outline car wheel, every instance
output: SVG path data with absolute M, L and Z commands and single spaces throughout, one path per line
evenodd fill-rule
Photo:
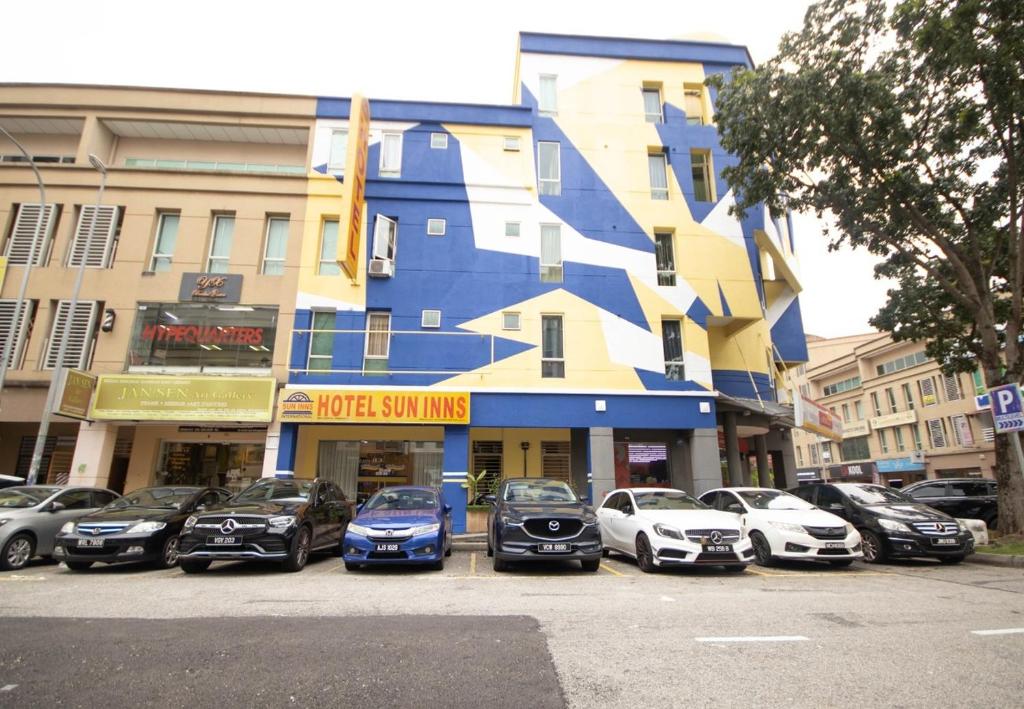
M 949 564 L 949 565 L 961 563 L 966 557 L 962 555 L 958 555 L 960 556 L 942 557 L 938 560 L 944 564 Z
M 496 572 L 504 572 L 509 570 L 510 566 L 508 562 L 495 556 L 493 560 L 493 570 Z
M 155 561 L 154 566 L 160 569 L 168 569 L 172 568 L 178 564 L 179 548 L 179 538 L 175 535 L 168 538 L 163 545 L 160 558 Z
M 867 530 L 861 530 L 862 542 L 862 546 L 864 561 L 870 563 L 879 563 L 885 560 L 886 554 L 882 541 L 875 533 Z
M 775 565 L 775 560 L 771 553 L 770 544 L 760 531 L 751 531 L 750 536 L 751 541 L 756 557 L 757 563 L 762 566 L 769 567 Z
M 32 537 L 26 534 L 16 534 L 5 544 L 0 555 L 0 570 L 21 570 L 35 554 L 35 543 Z
M 842 559 L 844 560 L 829 561 L 830 566 L 838 568 L 850 566 L 854 561 L 851 559 Z
M 297 572 L 302 570 L 309 559 L 311 543 L 311 532 L 309 527 L 303 526 L 298 531 L 294 539 L 291 551 L 287 559 L 282 564 L 283 569 L 288 572 Z
M 599 558 L 594 560 L 581 560 L 581 565 L 583 570 L 587 572 L 597 572 L 600 566 L 600 562 Z
M 452 547 L 449 539 L 449 541 L 448 545 L 445 549 L 444 554 L 445 557 L 451 557 L 452 553 Z
M 342 557 L 344 554 L 344 544 L 345 536 L 347 532 L 347 524 L 341 529 L 341 534 L 338 545 L 334 551 L 334 555 L 337 557 Z
M 83 571 L 87 570 L 92 567 L 94 562 L 88 561 L 66 561 L 65 564 L 69 570 L 74 571 Z
M 728 565 L 724 567 L 727 572 L 736 573 L 743 573 L 746 569 L 746 565 Z
M 602 550 L 602 557 L 607 559 L 610 555 L 610 549 L 606 547 L 605 546 Z
M 445 561 L 443 556 L 439 560 L 430 565 L 430 569 L 436 571 L 441 571 L 444 569 Z
M 652 548 L 646 534 L 640 533 L 636 539 L 636 557 L 638 566 L 643 573 L 654 573 L 657 569 L 654 563 Z
M 493 557 L 494 555 L 494 551 L 491 545 L 490 540 L 488 540 L 486 553 L 487 557 Z
M 346 571 L 357 571 L 361 569 L 361 565 L 356 563 L 348 562 L 346 561 L 344 564 Z
M 179 565 L 183 572 L 190 574 L 195 574 L 205 572 L 209 567 L 212 561 L 201 559 L 179 559 Z

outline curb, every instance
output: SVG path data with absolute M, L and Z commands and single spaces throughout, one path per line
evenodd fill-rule
M 486 541 L 453 541 L 451 548 L 455 551 L 479 551 L 486 550 L 487 546 Z
M 1018 555 L 1003 555 L 980 553 L 976 553 L 967 557 L 965 561 L 985 565 L 1018 568 L 1024 568 L 1024 556 Z

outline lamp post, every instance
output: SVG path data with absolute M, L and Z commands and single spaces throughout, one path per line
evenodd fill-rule
M 0 360 L 0 403 L 2 403 L 4 385 L 16 334 L 23 318 L 27 317 L 27 313 L 23 313 L 27 288 L 34 257 L 41 247 L 42 229 L 46 215 L 46 208 L 45 185 L 32 157 L 28 152 L 7 130 L 0 126 L 0 132 L 5 136 L 16 146 L 26 159 L 36 178 L 38 185 L 40 197 L 40 210 L 36 221 L 36 225 L 28 260 L 25 265 L 12 319 L 10 333 L 4 342 L 2 356 Z
M 95 211 L 89 227 L 84 249 L 82 253 L 68 310 L 66 326 L 58 331 L 59 343 L 56 360 L 33 452 L 26 485 L 36 485 L 49 426 L 49 420 L 52 413 L 57 392 L 61 385 L 68 340 L 68 332 L 71 320 L 76 310 L 87 261 L 90 253 L 96 225 L 99 216 L 107 175 L 107 169 L 103 162 L 95 154 L 89 154 L 88 158 L 90 163 L 101 175 Z

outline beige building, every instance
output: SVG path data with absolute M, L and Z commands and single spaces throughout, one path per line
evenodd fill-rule
M 827 339 L 808 335 L 809 364 L 796 370 L 795 381 L 802 395 L 818 402 L 843 423 L 841 444 L 801 429 L 793 429 L 794 450 L 800 478 L 875 482 L 897 486 L 927 478 L 980 476 L 993 478 L 995 461 L 991 420 L 976 406 L 975 397 L 985 391 L 980 372 L 946 377 L 936 362 L 925 355 L 922 343 L 894 342 L 888 334 L 875 333 Z
M 106 381 L 107 418 L 90 423 L 53 415 L 39 482 L 101 483 L 118 490 L 159 483 L 212 483 L 237 488 L 262 474 L 266 449 L 276 439 L 270 423 L 277 386 L 285 382 L 307 191 L 307 176 L 316 98 L 273 95 L 80 86 L 0 84 L 0 124 L 34 155 L 47 190 L 42 246 L 32 253 L 40 202 L 35 176 L 13 143 L 0 133 L 0 226 L 8 264 L 0 295 L 0 333 L 13 344 L 5 385 L 0 395 L 0 473 L 26 475 L 57 355 L 58 332 L 69 333 L 64 366 L 97 375 L 119 374 L 126 379 Z M 17 317 L 15 301 L 28 259 L 33 259 L 23 318 Z M 100 173 L 88 156 L 98 156 L 109 172 L 101 206 L 96 207 Z M 84 258 L 85 272 L 78 306 L 69 313 L 75 276 Z M 174 389 L 152 390 L 167 375 L 178 377 Z

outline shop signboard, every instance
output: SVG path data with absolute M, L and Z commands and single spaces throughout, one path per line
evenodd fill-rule
M 75 369 L 64 370 L 64 381 L 58 406 L 56 413 L 68 417 L 80 419 L 87 419 L 89 412 L 89 408 L 96 383 L 97 377 Z
M 468 424 L 470 420 L 470 394 L 466 392 L 449 392 L 374 390 L 303 389 L 289 388 L 281 391 L 279 403 L 280 420 L 288 422 L 411 424 Z
M 270 422 L 272 417 L 276 379 L 269 377 L 186 377 L 131 375 L 99 375 L 91 418 L 98 420 L 173 421 L 233 421 Z
M 363 214 L 365 203 L 365 190 L 369 143 L 370 109 L 368 99 L 358 94 L 353 94 L 350 105 L 349 129 L 341 208 L 345 225 L 346 245 L 344 255 L 339 254 L 338 262 L 350 278 L 355 279 L 358 273 L 360 242 L 363 225 Z
M 870 420 L 870 426 L 875 430 L 882 428 L 897 426 L 907 424 L 911 424 L 917 422 L 917 415 L 916 410 L 908 410 L 872 418 Z
M 922 457 L 917 460 L 913 457 L 901 457 L 903 458 L 885 459 L 881 459 L 877 461 L 877 466 L 880 473 L 887 473 L 911 471 L 920 471 L 925 469 L 925 465 Z
M 242 275 L 235 274 L 187 272 L 183 274 L 179 292 L 179 302 L 188 302 L 240 303 L 242 280 Z
M 796 395 L 794 399 L 796 403 L 794 414 L 796 424 L 801 428 L 818 434 L 834 441 L 840 442 L 843 437 L 843 425 L 839 418 L 813 400 L 801 395 Z
M 846 439 L 868 435 L 870 432 L 869 422 L 866 420 L 843 424 L 843 438 Z
M 880 470 L 880 465 L 877 469 L 875 462 L 863 462 L 859 463 L 845 464 L 829 466 L 828 469 L 830 479 L 874 476 L 877 470 Z

